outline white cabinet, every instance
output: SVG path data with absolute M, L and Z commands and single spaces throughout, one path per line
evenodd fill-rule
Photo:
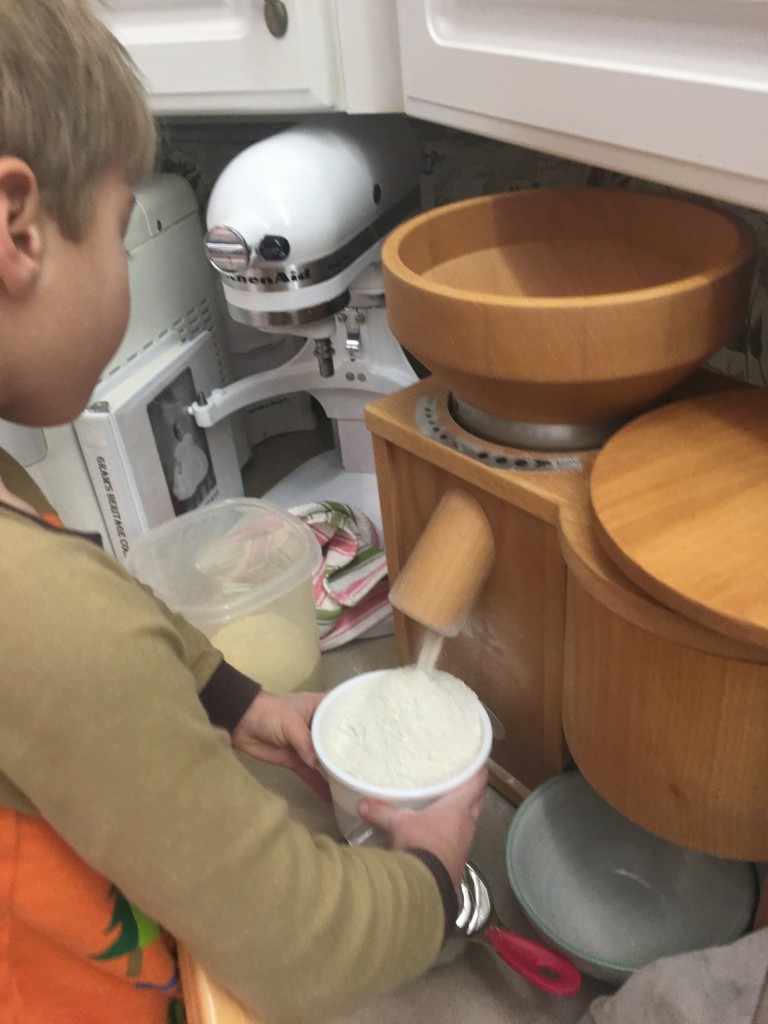
M 395 0 L 216 0 L 111 0 L 109 8 L 96 4 L 99 15 L 126 46 L 146 80 L 155 112 L 162 114 L 286 114 L 343 109 L 351 113 L 401 111 L 402 103 Z
M 397 0 L 406 113 L 442 124 L 763 209 L 768 207 L 768 0 Z

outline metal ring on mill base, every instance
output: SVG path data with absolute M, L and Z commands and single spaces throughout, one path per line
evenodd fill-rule
M 444 416 L 440 408 L 441 402 L 437 396 L 425 395 L 418 399 L 414 412 L 415 424 L 422 435 L 471 459 L 490 468 L 512 472 L 529 472 L 578 471 L 582 468 L 579 456 L 565 453 L 559 455 L 537 454 L 520 450 L 510 450 L 474 438 L 458 426 L 446 407 Z
M 626 420 L 622 419 L 603 423 L 569 424 L 550 424 L 508 420 L 480 410 L 453 394 L 450 398 L 450 410 L 457 423 L 477 437 L 512 447 L 538 451 L 580 451 L 599 448 Z

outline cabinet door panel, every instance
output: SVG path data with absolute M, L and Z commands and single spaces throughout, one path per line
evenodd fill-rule
M 768 143 L 762 127 L 768 117 L 768 4 L 765 0 L 439 0 L 398 0 L 406 112 L 510 141 L 754 205 L 768 206 Z
M 283 0 L 288 16 L 287 32 L 280 39 L 273 36 L 266 25 L 263 0 L 111 0 L 109 11 L 99 7 L 99 14 L 127 47 L 147 81 L 155 111 L 166 113 L 207 112 L 213 113 L 292 112 L 332 109 L 338 104 L 339 92 L 333 11 L 326 0 Z

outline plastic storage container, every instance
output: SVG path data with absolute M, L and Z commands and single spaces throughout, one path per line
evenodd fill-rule
M 296 517 L 261 499 L 226 499 L 185 514 L 152 529 L 134 543 L 127 559 L 128 569 L 170 607 L 208 635 L 230 663 L 274 692 L 311 688 L 321 660 L 313 594 L 313 576 L 321 562 L 321 549 L 311 530 Z

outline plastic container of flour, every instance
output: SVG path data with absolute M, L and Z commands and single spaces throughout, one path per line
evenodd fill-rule
M 150 530 L 132 545 L 127 562 L 129 570 L 156 593 L 168 606 L 206 633 L 230 663 L 274 692 L 284 692 L 311 687 L 315 673 L 319 673 L 320 653 L 313 592 L 313 578 L 323 555 L 314 534 L 304 523 L 284 510 L 260 499 L 243 498 L 223 500 L 187 513 Z
M 370 778 L 364 779 L 339 764 L 339 756 L 333 750 L 338 747 L 340 734 L 349 734 L 351 721 L 355 731 L 360 729 L 362 750 L 370 742 L 369 756 L 361 758 L 368 773 L 378 757 L 373 745 L 383 732 L 373 722 L 365 723 L 365 711 L 361 730 L 359 725 L 361 709 L 368 709 L 372 718 L 387 678 L 404 669 L 383 669 L 362 674 L 347 680 L 328 692 L 316 711 L 312 723 L 312 737 L 316 753 L 329 782 L 336 821 L 347 842 L 358 844 L 385 845 L 385 838 L 372 829 L 357 813 L 357 806 L 363 797 L 376 797 L 402 808 L 420 809 L 459 786 L 477 772 L 489 757 L 492 741 L 492 728 L 488 713 L 476 697 L 465 707 L 463 721 L 451 723 L 452 735 L 444 735 L 444 750 L 462 749 L 462 763 L 453 762 L 449 774 L 441 779 L 421 785 L 407 783 L 379 784 Z M 395 762 L 407 762 L 409 752 L 405 745 L 418 742 L 404 717 L 415 712 L 404 706 L 388 709 L 387 745 Z M 468 733 L 477 738 L 468 748 L 465 742 Z M 435 745 L 436 735 L 431 735 L 430 744 Z

